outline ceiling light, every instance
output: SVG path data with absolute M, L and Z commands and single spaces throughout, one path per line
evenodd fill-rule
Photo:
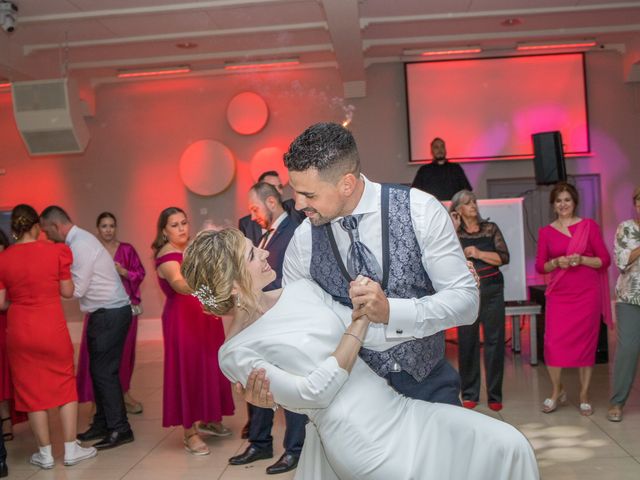
M 197 43 L 186 41 L 188 42 L 184 42 L 178 43 L 175 45 L 177 48 L 184 49 L 192 49 L 197 47 L 198 45 Z
M 596 40 L 581 40 L 581 41 L 551 42 L 539 42 L 517 43 L 517 51 L 545 50 L 568 49 L 585 49 L 593 47 L 597 45 Z
M 190 66 L 186 65 L 179 66 L 159 67 L 143 69 L 124 69 L 118 70 L 117 76 L 120 78 L 125 78 L 148 77 L 170 75 L 189 73 L 191 70 Z
M 225 62 L 224 69 L 229 70 L 240 70 L 263 69 L 274 69 L 292 66 L 299 65 L 300 61 L 296 58 L 290 58 L 286 59 L 273 59 L 260 61 L 246 62 Z
M 459 47 L 447 47 L 427 49 L 404 50 L 403 53 L 409 56 L 419 55 L 424 57 L 437 56 L 455 55 L 472 54 L 481 53 L 483 49 L 479 46 L 463 46 Z
M 522 24 L 524 22 L 518 18 L 508 18 L 499 23 L 501 26 L 508 27 L 514 27 Z

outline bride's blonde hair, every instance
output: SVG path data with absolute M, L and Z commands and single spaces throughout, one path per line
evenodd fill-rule
M 209 230 L 200 232 L 185 250 L 181 270 L 186 281 L 207 312 L 219 315 L 227 314 L 236 307 L 240 307 L 249 311 L 255 309 L 257 301 L 253 292 L 251 277 L 246 266 L 245 254 L 246 240 L 243 234 L 235 228 L 225 228 L 218 231 Z M 236 294 L 232 293 L 235 286 Z

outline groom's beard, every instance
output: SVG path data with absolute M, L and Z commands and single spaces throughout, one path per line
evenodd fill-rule
M 325 217 L 318 213 L 318 211 L 312 208 L 306 208 L 301 211 L 316 214 L 312 217 L 308 217 L 312 225 L 316 226 L 320 226 L 329 223 L 334 218 Z

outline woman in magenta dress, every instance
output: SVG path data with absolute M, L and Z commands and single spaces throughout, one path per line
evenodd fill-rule
M 39 216 L 30 205 L 18 205 L 13 209 L 11 217 L 11 228 L 17 242 L 0 254 L 0 310 L 8 307 L 7 326 L 7 350 L 14 390 L 15 405 L 17 410 L 28 413 L 29 422 L 40 449 L 31 456 L 30 462 L 45 469 L 54 468 L 49 427 L 49 410 L 58 409 L 63 431 L 64 445 L 64 465 L 73 465 L 96 455 L 96 448 L 82 448 L 76 440 L 77 406 L 77 396 L 73 360 L 73 348 L 64 316 L 60 296 L 70 299 L 75 291 L 71 276 L 72 253 L 68 246 L 38 240 L 40 233 Z
M 141 312 L 140 286 L 145 276 L 145 270 L 136 251 L 132 245 L 118 240 L 116 234 L 117 222 L 115 216 L 109 212 L 103 212 L 97 218 L 96 223 L 98 238 L 113 258 L 115 266 L 126 292 L 129 296 L 134 313 L 123 350 L 119 375 L 127 411 L 131 414 L 140 414 L 143 410 L 142 404 L 130 395 L 130 386 L 135 363 L 135 354 L 138 323 L 138 316 Z M 85 316 L 77 373 L 78 396 L 80 402 L 94 402 L 93 388 L 89 368 L 89 359 L 86 334 L 87 321 L 89 317 Z
M 189 225 L 185 212 L 177 207 L 169 207 L 161 212 L 158 221 L 156 238 L 152 245 L 155 255 L 160 286 L 166 298 L 162 316 L 164 347 L 163 427 L 181 425 L 184 429 L 184 447 L 192 455 L 206 455 L 211 453 L 199 434 L 226 436 L 232 433 L 221 424 L 222 416 L 233 416 L 234 408 L 230 383 L 221 372 L 218 362 L 218 352 L 225 339 L 222 318 L 204 313 L 198 300 L 194 297 L 180 271 L 184 251 L 189 240 Z
M 546 290 L 545 335 L 544 345 L 545 361 L 553 387 L 551 396 L 544 401 L 542 411 L 547 414 L 556 411 L 558 404 L 566 404 L 566 395 L 561 380 L 562 368 L 578 368 L 580 381 L 579 408 L 581 414 L 587 416 L 593 413 L 588 392 L 592 373 L 600 328 L 601 315 L 607 324 L 611 325 L 611 310 L 607 272 L 610 262 L 610 257 L 597 224 L 592 219 L 580 219 L 575 213 L 579 201 L 577 190 L 571 185 L 561 181 L 551 190 L 550 201 L 558 218 L 549 225 L 540 229 L 536 262 L 537 272 L 551 274 Z

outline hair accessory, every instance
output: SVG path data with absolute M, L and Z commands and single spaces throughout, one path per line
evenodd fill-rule
M 209 287 L 205 285 L 201 285 L 192 295 L 196 297 L 200 302 L 202 304 L 205 306 L 216 309 L 219 309 L 219 304 Z

